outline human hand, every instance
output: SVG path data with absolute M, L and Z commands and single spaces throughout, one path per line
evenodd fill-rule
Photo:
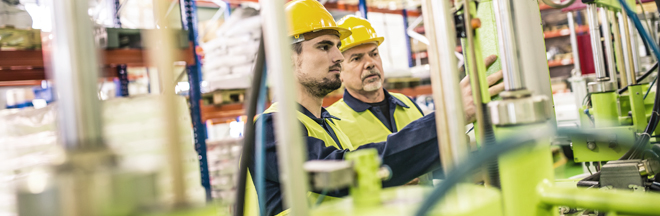
M 472 91 L 468 75 L 463 80 L 461 80 L 460 85 L 463 97 L 463 103 L 465 111 L 465 115 L 466 123 L 473 123 L 476 119 L 475 115 L 476 113 L 476 105 L 473 98 Z M 504 90 L 504 83 L 497 84 L 503 77 L 502 70 L 492 74 L 487 77 L 487 81 L 489 88 L 490 97 L 497 95 Z M 490 55 L 485 60 L 486 68 L 490 67 L 498 58 L 496 55 Z

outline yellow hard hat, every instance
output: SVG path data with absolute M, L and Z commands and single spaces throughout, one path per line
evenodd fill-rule
M 338 27 L 332 15 L 327 11 L 323 5 L 316 0 L 293 0 L 285 4 L 285 9 L 289 23 L 289 35 L 297 39 L 304 33 L 321 31 L 322 30 L 334 30 L 338 31 L 341 40 L 351 35 L 351 31 L 345 28 Z
M 375 30 L 372 26 L 369 21 L 363 18 L 352 15 L 349 15 L 344 17 L 338 21 L 338 26 L 349 29 L 353 34 L 342 40 L 340 51 L 344 51 L 359 45 L 366 43 L 375 42 L 379 45 L 384 41 L 384 37 L 378 37 Z

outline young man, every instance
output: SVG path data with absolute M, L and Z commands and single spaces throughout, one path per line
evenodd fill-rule
M 400 186 L 429 171 L 440 167 L 439 153 L 435 123 L 435 114 L 423 117 L 388 137 L 386 141 L 361 145 L 356 148 L 336 123 L 342 120 L 335 117 L 321 106 L 324 97 L 341 86 L 340 73 L 344 57 L 339 49 L 341 41 L 352 33 L 347 29 L 338 27 L 329 12 L 315 0 L 296 0 L 286 3 L 286 12 L 290 21 L 289 34 L 293 39 L 291 58 L 296 78 L 297 100 L 300 105 L 298 115 L 305 137 L 308 160 L 342 160 L 346 152 L 364 148 L 373 148 L 377 150 L 384 164 L 390 166 L 392 173 L 392 178 L 382 183 L 383 187 Z M 260 116 L 264 121 L 266 157 L 265 193 L 258 196 L 265 196 L 267 215 L 285 214 L 283 206 L 276 147 L 278 142 L 275 136 L 273 117 L 278 110 L 276 102 Z M 324 200 L 347 195 L 347 190 L 329 192 Z M 254 186 L 248 183 L 248 191 L 254 190 Z M 255 170 L 252 163 L 249 170 Z M 260 178 L 253 173 L 251 177 Z
M 352 35 L 342 40 L 341 50 L 346 60 L 342 63 L 343 69 L 340 77 L 345 88 L 343 99 L 338 101 L 326 109 L 341 120 L 337 123 L 349 138 L 354 146 L 375 142 L 381 142 L 386 140 L 389 134 L 397 132 L 413 121 L 424 116 L 420 108 L 409 98 L 403 94 L 391 93 L 383 88 L 384 78 L 382 63 L 378 49 L 379 45 L 384 41 L 384 37 L 378 37 L 375 30 L 366 19 L 350 15 L 338 21 L 338 26 L 351 30 Z M 464 89 L 465 105 L 469 122 L 473 121 L 474 105 L 469 87 L 469 82 L 466 77 L 461 84 Z M 491 85 L 502 78 L 502 71 L 492 74 L 488 79 Z M 496 95 L 504 89 L 503 82 L 491 88 L 491 94 Z M 487 65 L 493 64 L 497 56 L 492 56 L 487 59 Z

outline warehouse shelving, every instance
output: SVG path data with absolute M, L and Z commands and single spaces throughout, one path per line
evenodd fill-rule
M 46 73 L 44 69 L 44 62 L 42 50 L 18 50 L 14 51 L 0 51 L 0 86 L 24 85 L 47 79 Z M 112 49 L 103 51 L 103 61 L 104 69 L 99 77 L 116 77 L 117 65 L 127 65 L 133 67 L 140 67 L 150 65 L 147 61 L 148 58 L 146 50 L 138 49 Z M 175 61 L 184 61 L 189 65 L 194 64 L 194 58 L 192 55 L 192 45 L 189 48 L 180 50 Z

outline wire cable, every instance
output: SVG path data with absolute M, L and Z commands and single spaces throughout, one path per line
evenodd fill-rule
M 656 82 L 658 78 L 656 77 L 651 83 L 644 96 L 643 99 L 646 99 L 648 95 L 650 92 L 650 91 Z
M 655 72 L 655 71 L 658 67 L 658 62 L 656 62 L 651 68 L 646 71 L 646 72 L 636 79 L 637 83 L 640 83 L 647 77 L 651 74 Z M 619 89 L 617 93 L 620 94 L 621 94 L 627 90 L 628 88 L 628 86 L 624 86 L 623 88 Z
M 236 200 L 236 207 L 234 213 L 235 216 L 244 216 L 245 196 L 247 180 L 248 166 L 253 163 L 255 144 L 255 126 L 252 122 L 256 114 L 256 105 L 261 86 L 261 74 L 264 70 L 265 66 L 265 55 L 263 34 L 262 33 L 253 71 L 254 76 L 252 82 L 252 86 L 249 90 L 248 99 L 245 107 L 248 121 L 245 125 L 244 130 L 243 142 L 244 140 L 239 167 L 239 175 L 237 181 Z
M 417 216 L 424 216 L 457 184 L 472 174 L 474 170 L 480 168 L 486 163 L 498 158 L 501 155 L 510 151 L 526 146 L 535 145 L 530 143 L 538 139 L 549 137 L 553 134 L 547 131 L 523 131 L 517 136 L 501 140 L 496 143 L 497 144 L 485 146 L 480 150 L 474 153 L 467 159 L 461 163 L 447 175 L 445 180 L 435 188 L 419 207 L 415 214 Z M 606 134 L 596 131 L 587 131 L 571 129 L 559 129 L 556 134 L 568 136 L 605 136 Z M 587 178 L 590 180 L 601 173 L 597 173 Z M 623 145 L 633 145 L 630 143 L 622 142 Z
M 256 176 L 255 182 L 256 190 L 258 195 L 261 194 L 261 196 L 257 196 L 259 205 L 260 212 L 262 216 L 266 215 L 266 211 L 265 188 L 265 171 L 266 167 L 265 152 L 266 147 L 265 144 L 265 137 L 266 135 L 264 127 L 265 122 L 264 118 L 258 118 L 258 124 L 256 124 L 256 128 L 258 141 L 255 146 L 255 166 Z M 256 112 L 263 112 L 265 109 L 267 94 L 266 82 L 267 78 L 267 68 L 265 65 L 261 76 L 261 82 L 257 104 Z M 246 124 L 250 124 L 249 119 Z
M 521 136 L 518 136 L 502 140 L 492 145 L 483 145 L 482 149 L 473 154 L 469 159 L 460 164 L 447 175 L 445 180 L 438 186 L 431 193 L 425 200 L 416 212 L 415 216 L 423 216 L 439 201 L 457 184 L 471 174 L 477 169 L 482 167 L 483 164 L 496 160 L 498 156 L 505 153 L 523 146 L 527 145 L 536 139 L 548 136 L 547 132 L 542 131 L 538 133 L 521 133 Z
M 637 143 L 627 152 L 619 159 L 632 159 L 637 157 L 639 151 L 641 151 L 650 138 L 650 134 L 654 132 L 657 126 L 659 117 L 658 113 L 660 110 L 660 98 L 658 94 L 656 94 L 655 102 L 653 108 L 652 114 L 648 124 Z M 660 49 L 655 42 L 648 33 L 643 27 L 637 15 L 624 0 L 618 0 L 622 7 L 625 11 L 627 15 L 633 22 L 635 26 L 639 33 L 642 37 L 647 43 L 655 55 L 656 59 L 660 58 Z M 656 85 L 656 92 L 660 92 L 660 85 Z

